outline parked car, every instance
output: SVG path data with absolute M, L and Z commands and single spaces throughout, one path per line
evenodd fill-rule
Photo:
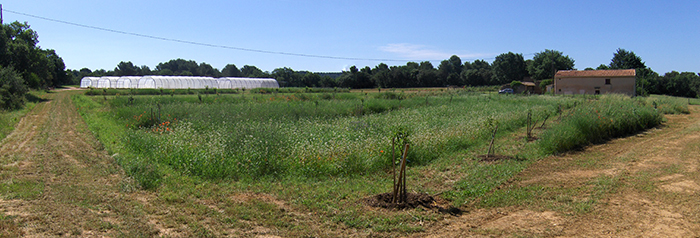
M 513 94 L 514 92 L 512 88 L 504 88 L 506 89 L 499 90 L 499 94 Z

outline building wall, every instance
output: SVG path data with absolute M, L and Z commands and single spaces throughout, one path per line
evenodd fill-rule
M 568 95 L 573 94 L 601 94 L 612 93 L 625 94 L 630 96 L 634 96 L 635 90 L 635 77 L 618 77 L 598 78 L 594 78 L 557 78 L 555 81 L 555 93 Z M 606 79 L 609 79 L 610 84 L 606 84 Z

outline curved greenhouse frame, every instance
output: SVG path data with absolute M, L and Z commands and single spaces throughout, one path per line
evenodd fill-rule
M 116 88 L 138 88 L 138 82 L 141 77 L 142 76 L 121 76 L 117 81 Z
M 279 88 L 279 84 L 275 79 L 269 78 L 252 78 L 230 77 L 220 78 L 230 81 L 230 88 L 243 88 L 247 89 L 258 88 Z
M 189 88 L 194 89 L 214 88 L 225 89 L 232 89 L 275 88 L 279 88 L 278 82 L 272 78 L 251 78 L 231 77 L 217 78 L 197 76 L 168 76 L 153 75 L 149 76 L 127 76 L 117 77 L 113 76 L 93 77 L 84 77 L 81 81 L 80 88 L 86 88 L 90 87 L 97 88 L 128 88 L 151 89 L 185 89 Z
M 119 77 L 107 76 L 106 77 L 102 77 L 97 81 L 97 85 L 95 85 L 95 88 L 116 88 L 117 84 L 117 79 L 118 81 Z
M 96 87 L 97 85 L 97 83 L 100 78 L 98 77 L 85 77 L 81 79 L 80 86 L 81 88 Z

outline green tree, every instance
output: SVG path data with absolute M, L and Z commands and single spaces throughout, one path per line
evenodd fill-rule
M 641 96 L 647 96 L 650 94 L 665 94 L 663 88 L 665 87 L 659 84 L 662 82 L 658 74 L 652 70 L 648 68 L 640 68 L 636 70 L 636 95 Z
M 434 86 L 457 85 L 460 83 L 460 74 L 462 70 L 462 64 L 461 60 L 458 56 L 454 55 L 447 60 L 443 60 L 438 67 L 438 74 L 441 80 L 440 85 L 436 85 Z
M 418 68 L 417 83 L 418 85 L 423 86 L 429 86 L 436 85 L 437 83 L 438 75 L 437 71 L 434 67 L 431 62 L 427 61 L 422 61 L 424 62 L 421 62 Z
M 309 72 L 308 72 L 304 74 L 303 73 L 302 82 L 304 86 L 313 87 L 317 87 L 321 86 L 320 83 L 322 79 L 322 77 L 315 73 Z
M 473 63 L 465 62 L 465 66 L 462 72 L 461 76 L 463 85 L 475 86 L 479 86 L 488 85 L 492 77 L 491 65 L 487 62 L 483 60 L 475 60 Z
M 624 50 L 625 49 L 618 48 L 616 52 L 613 57 L 609 66 L 610 69 L 631 69 L 646 68 L 645 64 L 640 57 L 633 52 Z
M 140 69 L 137 67 L 130 61 L 127 62 L 121 61 L 114 70 L 114 71 L 117 76 L 135 76 L 139 75 L 139 73 Z
M 662 79 L 663 83 L 664 94 L 675 96 L 695 98 L 699 96 L 700 90 L 700 77 L 698 74 L 691 72 L 685 72 L 681 73 L 674 71 L 665 74 Z
M 28 89 L 19 73 L 18 73 L 11 67 L 0 67 L 0 108 L 9 110 L 13 110 L 18 109 L 24 106 L 25 100 L 25 96 L 28 91 Z
M 167 62 L 160 63 L 156 66 L 156 70 L 159 75 L 179 75 L 186 76 L 195 75 L 195 73 L 199 74 L 199 66 L 196 61 L 190 60 L 186 60 L 178 58 L 178 59 L 171 60 Z
M 241 73 L 243 77 L 257 78 L 261 78 L 268 77 L 267 74 L 255 66 L 246 65 L 245 64 L 241 70 Z
M 221 75 L 221 73 L 217 69 L 213 67 L 209 64 L 203 62 L 199 64 L 197 71 L 197 75 L 200 76 L 216 77 L 220 77 Z
M 242 75 L 241 71 L 237 68 L 235 64 L 227 64 L 221 71 L 222 76 L 227 77 L 241 77 Z
M 277 80 L 279 82 L 280 86 L 287 87 L 302 87 L 306 85 L 303 85 L 302 76 L 297 74 L 295 71 L 290 68 L 286 67 L 282 68 L 278 68 L 273 70 L 271 74 L 271 76 Z
M 56 54 L 54 50 L 44 50 L 37 46 L 38 40 L 38 34 L 29 27 L 28 23 L 15 22 L 8 24 L 2 24 L 0 28 L 0 66 L 9 67 L 21 75 L 28 86 L 34 88 L 39 88 L 49 86 L 58 86 L 69 82 L 70 80 L 65 70 L 65 65 L 62 59 Z
M 522 54 L 517 54 L 512 52 L 508 52 L 497 56 L 492 64 L 492 84 L 503 84 L 508 83 L 514 80 L 520 81 L 527 75 L 527 71 L 525 61 Z
M 383 88 L 389 88 L 391 83 L 390 74 L 390 70 L 388 66 L 384 63 L 379 63 L 375 68 L 371 70 L 372 75 L 371 76 L 371 81 L 376 85 Z
M 536 53 L 533 58 L 531 64 L 528 65 L 527 69 L 532 78 L 537 80 L 548 79 L 554 78 L 554 73 L 558 70 L 569 70 L 573 69 L 574 65 L 574 60 L 568 56 L 564 56 L 562 52 L 559 51 L 546 49 L 542 52 Z

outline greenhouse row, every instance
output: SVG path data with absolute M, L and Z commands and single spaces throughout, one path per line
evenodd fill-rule
M 195 76 L 123 76 L 119 77 L 111 76 L 105 76 L 101 77 L 84 77 L 81 81 L 80 88 L 122 88 L 145 89 L 200 89 L 207 88 L 230 89 L 275 88 L 279 88 L 279 84 L 275 79 L 269 78 L 253 78 L 227 77 L 219 78 Z

